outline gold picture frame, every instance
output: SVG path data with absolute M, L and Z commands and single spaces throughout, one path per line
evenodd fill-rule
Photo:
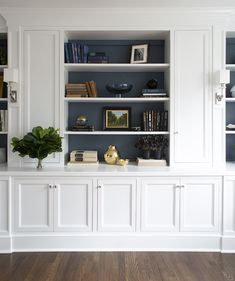
M 103 108 L 103 129 L 106 130 L 115 130 L 119 131 L 124 130 L 130 130 L 130 125 L 131 119 L 130 121 L 131 115 L 131 111 L 130 107 L 107 107 Z

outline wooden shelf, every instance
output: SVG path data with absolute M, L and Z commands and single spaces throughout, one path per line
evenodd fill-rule
M 65 130 L 64 135 L 169 135 L 169 132 L 167 131 L 66 131 Z
M 115 103 L 126 102 L 132 102 L 136 103 L 141 102 L 139 103 L 148 102 L 163 102 L 171 100 L 167 97 L 151 98 L 138 97 L 132 98 L 128 98 L 122 97 L 124 98 L 106 97 L 108 98 L 102 97 L 98 97 L 96 98 L 65 98 L 64 100 L 67 102 L 89 102 L 99 103 L 100 102 L 111 102 Z
M 9 133 L 5 131 L 0 131 L 0 135 L 7 135 Z
M 6 98 L 0 98 L 0 102 L 7 102 L 9 100 Z
M 235 130 L 231 130 L 230 132 L 230 130 L 225 130 L 227 131 L 224 133 L 228 134 L 235 134 Z
M 170 67 L 170 64 L 166 63 L 157 63 L 139 64 L 119 63 L 98 64 L 94 64 L 86 63 L 82 64 L 82 63 L 78 64 L 74 63 L 65 63 L 64 66 L 65 70 L 72 72 L 105 72 L 109 71 L 114 72 L 144 72 L 142 71 L 149 72 L 162 72 L 166 70 Z

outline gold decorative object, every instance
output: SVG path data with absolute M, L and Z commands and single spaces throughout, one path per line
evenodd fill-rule
M 129 163 L 129 159 L 118 159 L 116 163 L 116 164 L 121 166 L 125 166 Z
M 115 146 L 116 145 L 109 145 L 108 149 L 107 150 L 104 155 L 105 162 L 108 164 L 113 165 L 117 163 L 117 160 L 121 157 L 118 155 L 120 155 L 118 151 Z

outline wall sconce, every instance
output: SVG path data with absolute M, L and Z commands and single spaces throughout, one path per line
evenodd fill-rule
M 17 102 L 17 91 L 15 88 L 13 91 L 13 87 L 14 83 L 18 83 L 18 69 L 11 68 L 7 68 L 5 69 L 4 70 L 4 82 L 7 82 L 8 84 L 10 100 L 10 102 L 14 103 Z
M 228 70 L 220 70 L 219 73 L 219 81 L 220 87 L 218 87 L 218 91 L 217 91 L 215 96 L 216 102 L 216 104 L 220 104 L 221 103 L 224 96 L 225 96 L 226 84 L 230 83 L 230 71 Z

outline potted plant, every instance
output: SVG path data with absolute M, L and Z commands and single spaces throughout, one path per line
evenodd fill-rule
M 153 158 L 158 159 L 160 159 L 164 157 L 165 150 L 168 146 L 168 139 L 161 135 L 155 135 L 151 137 L 150 144 L 150 148 L 152 152 L 153 156 Z
M 144 136 L 140 138 L 139 139 L 137 143 L 136 142 L 135 147 L 141 150 L 142 152 L 142 156 L 144 159 L 148 159 L 150 158 L 151 146 L 151 136 L 147 135 L 149 136 Z
M 52 127 L 47 128 L 43 128 L 39 126 L 32 128 L 32 131 L 27 133 L 22 139 L 18 139 L 17 137 L 13 137 L 11 144 L 13 147 L 13 152 L 19 152 L 19 156 L 23 157 L 27 155 L 31 158 L 36 158 L 38 161 L 37 169 L 42 168 L 42 160 L 52 153 L 57 152 L 62 152 L 62 143 L 61 139 L 62 139 L 58 133 L 59 130 Z

